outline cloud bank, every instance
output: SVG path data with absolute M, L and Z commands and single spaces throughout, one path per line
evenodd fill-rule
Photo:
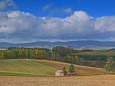
M 56 41 L 60 40 L 64 41 L 73 40 L 114 40 L 115 38 L 115 16 L 105 16 L 98 18 L 94 18 L 88 15 L 86 12 L 82 11 L 75 11 L 71 16 L 64 18 L 45 17 L 37 17 L 31 14 L 26 12 L 16 11 L 11 11 L 9 12 L 0 12 L 0 42 L 21 42 L 29 42 L 43 40 Z M 69 10 L 70 9 L 66 10 L 69 11 Z

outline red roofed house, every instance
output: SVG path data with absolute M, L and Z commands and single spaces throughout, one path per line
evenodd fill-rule
M 72 75 L 77 75 L 77 72 L 67 72 L 66 75 L 68 76 L 72 76 L 70 75 L 74 76 Z
M 55 72 L 55 76 L 64 76 L 63 71 L 62 70 L 58 70 Z

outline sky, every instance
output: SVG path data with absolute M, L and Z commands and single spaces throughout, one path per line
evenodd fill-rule
M 20 43 L 28 42 L 45 41 L 68 41 L 85 40 L 89 40 L 108 41 L 115 41 L 115 0 L 0 0 L 0 42 Z

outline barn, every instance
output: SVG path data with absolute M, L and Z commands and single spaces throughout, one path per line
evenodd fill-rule
M 55 76 L 64 76 L 63 71 L 62 70 L 58 70 L 55 72 Z
M 77 72 L 67 72 L 66 75 L 69 76 L 77 75 Z

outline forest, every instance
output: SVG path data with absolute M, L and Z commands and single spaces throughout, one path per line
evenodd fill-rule
M 50 48 L 33 48 L 17 47 L 10 47 L 5 50 L 0 50 L 0 59 L 40 59 L 51 60 L 65 62 L 73 64 L 77 64 L 82 65 L 96 67 L 103 67 L 106 61 L 108 56 L 112 56 L 115 61 L 115 52 L 108 51 L 104 52 L 106 51 L 99 51 L 91 49 L 82 49 L 80 50 L 69 47 L 57 46 L 56 47 Z M 109 54 L 106 54 L 107 53 Z

